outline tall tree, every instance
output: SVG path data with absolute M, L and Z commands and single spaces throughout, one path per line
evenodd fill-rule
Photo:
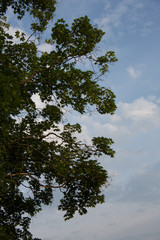
M 88 208 L 104 202 L 104 196 L 101 192 L 102 186 L 108 182 L 108 172 L 99 164 L 98 158 L 103 154 L 113 157 L 115 152 L 111 149 L 112 139 L 103 137 L 93 137 L 91 145 L 79 141 L 76 135 L 82 131 L 79 123 L 64 123 L 64 109 L 69 107 L 81 114 L 87 113 L 89 107 L 94 108 L 101 114 L 113 114 L 116 108 L 114 94 L 111 90 L 99 85 L 99 80 L 108 70 L 108 64 L 117 61 L 113 51 L 106 52 L 104 56 L 95 56 L 94 52 L 97 45 L 102 39 L 104 32 L 91 24 L 89 17 L 85 16 L 74 20 L 70 28 L 62 18 L 53 23 L 51 37 L 45 41 L 53 47 L 50 53 L 44 52 L 39 54 L 35 42 L 30 38 L 26 39 L 25 33 L 15 32 L 20 43 L 15 43 L 12 35 L 8 33 L 9 25 L 5 23 L 5 18 L 1 16 L 0 29 L 0 133 L 1 138 L 0 145 L 0 229 L 4 239 L 15 240 L 28 240 L 34 239 L 28 229 L 32 217 L 41 210 L 43 204 L 48 205 L 53 201 L 53 189 L 58 189 L 64 194 L 57 209 L 65 211 L 64 220 L 72 218 L 76 211 L 81 215 L 86 213 Z M 32 25 L 34 33 L 45 31 L 48 21 L 52 18 L 56 1 L 51 0 L 45 1 L 11 1 L 3 1 L 1 15 L 5 14 L 8 6 L 12 7 L 19 17 L 23 17 L 25 9 L 35 16 L 39 22 Z M 93 67 L 88 70 L 84 70 L 76 65 L 83 60 L 91 62 Z M 33 100 L 34 93 L 38 95 L 44 104 L 44 108 L 38 108 Z

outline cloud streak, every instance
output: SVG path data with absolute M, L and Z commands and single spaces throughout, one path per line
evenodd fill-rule
M 127 71 L 129 74 L 131 78 L 136 79 L 140 77 L 141 75 L 141 70 L 139 69 L 135 69 L 134 67 L 130 66 L 127 68 Z
M 148 2 L 144 4 L 143 1 L 131 0 L 120 0 L 122 1 L 118 1 L 118 4 L 114 6 L 113 2 L 109 1 L 107 1 L 105 8 L 105 13 L 102 17 L 95 19 L 95 23 L 102 27 L 109 37 L 114 38 L 117 33 L 119 37 L 120 36 L 124 34 L 124 32 L 130 31 L 131 33 L 139 31 L 143 36 L 148 34 L 152 30 L 152 26 L 153 24 L 152 19 L 148 18 L 148 19 L 144 21 L 145 16 L 144 15 L 144 9 L 145 9 L 147 5 L 151 5 L 151 7 L 153 7 L 151 3 L 148 0 Z M 128 21 L 127 28 L 124 29 L 124 25 L 126 27 L 125 21 Z M 115 34 L 114 30 L 117 30 Z

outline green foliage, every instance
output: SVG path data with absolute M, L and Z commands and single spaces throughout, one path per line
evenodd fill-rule
M 45 30 L 49 20 L 53 19 L 53 13 L 55 12 L 56 8 L 56 0 L 12 0 L 1 0 L 0 11 L 0 16 L 3 16 L 6 12 L 9 6 L 10 7 L 13 9 L 13 10 L 15 14 L 17 14 L 18 19 L 20 19 L 24 16 L 26 12 L 29 12 L 33 18 L 37 19 L 35 20 L 37 21 L 32 24 L 32 29 L 35 30 L 37 30 L 41 32 Z
M 53 46 L 52 51 L 39 54 L 35 42 L 25 39 L 25 34 L 17 31 L 14 36 L 19 39 L 19 43 L 14 43 L 13 38 L 6 30 L 10 27 L 5 21 L 5 17 L 1 17 L 0 28 L 0 133 L 1 138 L 0 147 L 0 239 L 19 240 L 29 240 L 33 239 L 29 230 L 30 218 L 40 211 L 43 204 L 51 204 L 53 199 L 53 190 L 58 189 L 64 194 L 60 202 L 59 209 L 65 211 L 64 220 L 72 218 L 77 211 L 81 215 L 86 213 L 88 208 L 104 202 L 104 196 L 101 192 L 101 188 L 108 180 L 107 172 L 100 165 L 96 158 L 104 154 L 113 157 L 115 152 L 111 149 L 112 139 L 101 137 L 93 138 L 91 146 L 80 141 L 76 137 L 81 131 L 81 127 L 78 123 L 72 124 L 68 123 L 64 124 L 64 110 L 68 107 L 82 114 L 94 108 L 101 114 L 113 114 L 116 109 L 114 92 L 99 85 L 99 80 L 108 70 L 108 64 L 117 61 L 113 51 L 109 51 L 103 56 L 97 58 L 93 52 L 105 33 L 91 24 L 89 18 L 85 16 L 74 20 L 70 28 L 62 18 L 53 24 L 51 37 L 45 41 Z M 38 19 L 38 23 L 33 23 L 34 31 L 44 31 L 48 22 L 53 16 L 56 1 L 51 0 L 43 1 L 15 1 L 2 1 L 1 14 L 3 16 L 10 5 L 21 19 L 26 11 Z M 84 60 L 92 63 L 95 67 L 88 70 L 83 70 L 76 64 Z M 38 108 L 33 100 L 34 93 L 38 95 L 45 104 L 43 108 Z

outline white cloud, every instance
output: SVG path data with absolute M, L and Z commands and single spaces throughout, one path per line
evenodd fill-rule
M 81 118 L 75 117 L 74 120 L 83 124 L 85 131 L 83 131 L 83 137 L 87 139 L 91 138 L 94 136 L 104 136 L 113 138 L 117 142 L 121 142 L 125 141 L 129 138 L 132 138 L 140 133 L 147 133 L 153 130 L 160 128 L 159 122 L 160 116 L 160 106 L 156 102 L 158 101 L 154 97 L 154 102 L 145 98 L 141 97 L 130 103 L 122 102 L 118 103 L 118 109 L 115 115 L 107 117 L 105 116 L 101 116 L 97 115 L 97 117 L 92 118 L 92 116 L 84 116 Z
M 38 51 L 43 52 L 45 52 L 49 53 L 53 50 L 53 46 L 49 44 L 45 43 L 38 45 L 38 48 L 37 46 Z
M 157 123 L 159 122 L 160 114 L 160 109 L 158 105 L 153 102 L 142 97 L 140 98 L 135 100 L 134 102 L 130 103 L 119 103 L 119 107 L 121 112 L 120 114 L 124 116 L 122 117 L 125 119 L 129 119 L 134 122 L 142 122 L 144 123 L 149 120 L 149 124 L 154 124 L 152 125 L 157 126 Z M 158 119 L 158 122 L 157 121 Z
M 32 102 L 33 100 L 36 105 L 36 108 L 43 108 L 47 105 L 45 103 L 41 101 L 40 96 L 37 94 L 33 94 L 31 98 L 32 98 Z
M 130 77 L 136 79 L 140 77 L 141 75 L 141 70 L 137 68 L 135 68 L 131 66 L 130 65 L 127 69 L 128 74 L 129 72 Z
M 117 122 L 116 120 L 115 122 L 115 118 L 111 116 L 110 118 L 110 122 L 109 124 L 113 125 L 112 129 L 109 125 L 103 124 L 100 129 L 106 129 L 106 126 L 110 134 L 117 139 L 117 138 L 122 140 L 127 137 L 135 136 L 141 132 L 141 133 L 146 132 L 146 133 L 155 129 L 159 129 L 160 127 L 159 123 L 160 117 L 160 106 L 156 103 L 157 101 L 155 96 L 154 101 L 149 100 L 144 98 L 145 97 L 141 97 L 130 103 L 122 102 L 121 101 L 118 105 L 118 109 L 116 115 Z M 114 130 L 117 129 L 117 131 Z M 153 100 L 153 95 L 152 98 Z

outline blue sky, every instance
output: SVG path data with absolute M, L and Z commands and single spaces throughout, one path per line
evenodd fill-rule
M 109 50 L 114 50 L 119 61 L 110 67 L 109 73 L 105 77 L 104 85 L 111 88 L 117 96 L 116 100 L 118 108 L 114 116 L 101 116 L 97 114 L 91 116 L 87 115 L 83 116 L 72 115 L 72 121 L 81 123 L 83 127 L 83 133 L 81 137 L 89 141 L 92 136 L 101 136 L 112 137 L 115 142 L 114 147 L 116 151 L 116 155 L 114 159 L 103 157 L 99 159 L 112 178 L 111 185 L 104 190 L 106 198 L 105 204 L 97 206 L 95 209 L 89 209 L 88 215 L 82 216 L 76 215 L 74 219 L 64 222 L 63 217 L 63 213 L 57 211 L 56 204 L 58 195 L 55 191 L 55 203 L 49 207 L 44 207 L 43 211 L 36 216 L 32 221 L 31 230 L 36 237 L 40 237 L 44 240 L 50 240 L 54 239 L 59 240 L 107 240 L 159 240 L 160 232 L 159 224 L 160 220 L 160 149 L 159 145 L 160 135 L 160 43 L 160 0 L 60 0 L 55 17 L 59 18 L 63 17 L 67 22 L 71 23 L 73 19 L 81 16 L 88 15 L 91 19 L 93 24 L 96 24 L 106 32 L 101 45 L 102 53 Z M 13 15 L 10 10 L 9 18 L 9 22 L 12 23 L 10 31 L 14 32 L 17 27 L 22 30 L 28 32 L 27 20 L 19 22 L 13 20 Z M 43 44 L 39 48 L 44 51 L 50 51 L 49 46 Z

